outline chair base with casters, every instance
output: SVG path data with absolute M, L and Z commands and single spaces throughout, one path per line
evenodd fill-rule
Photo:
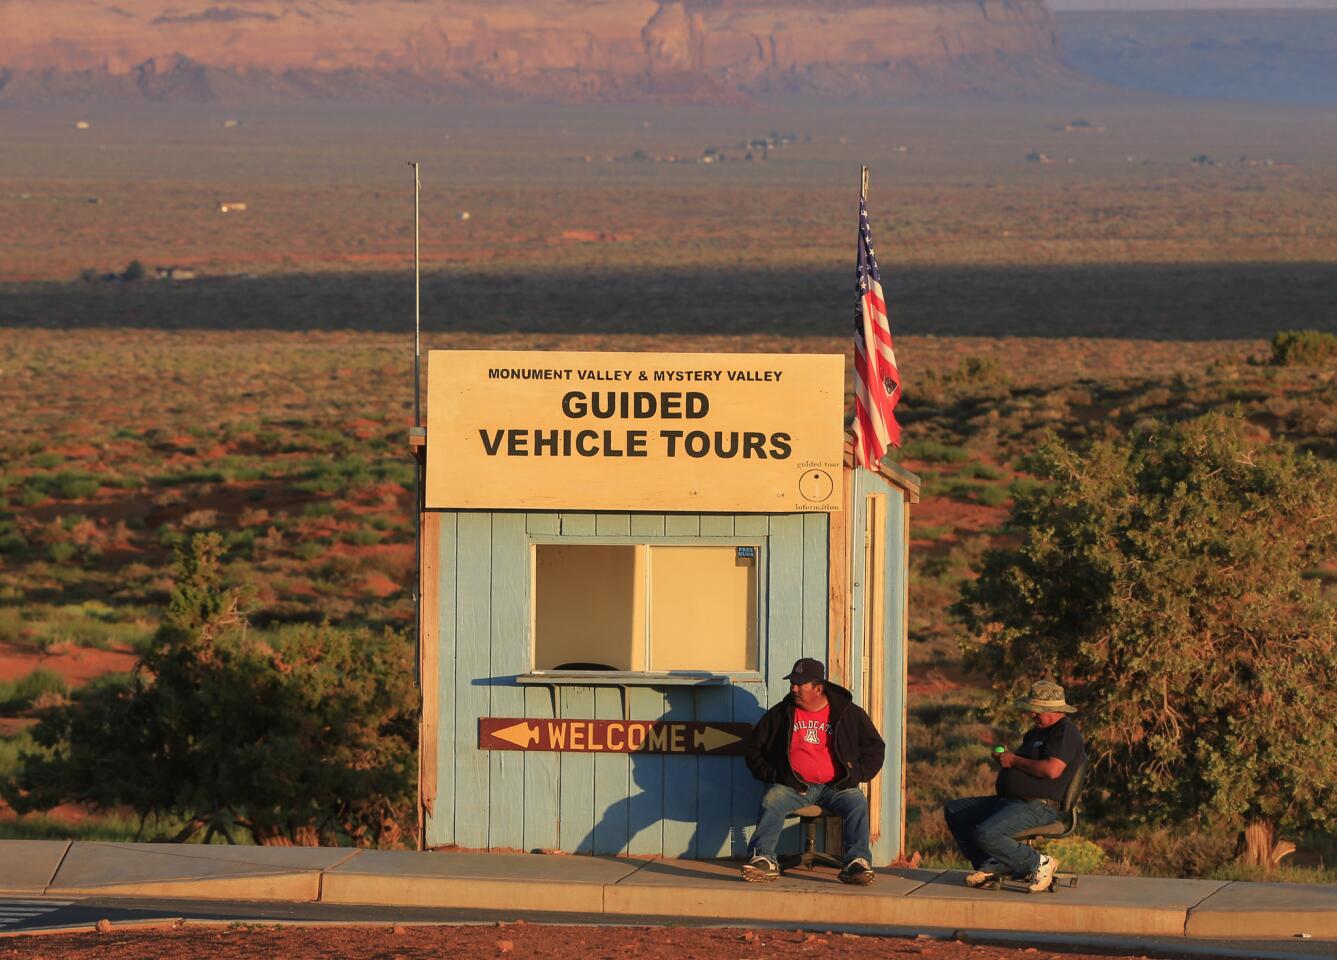
M 1014 840 L 1031 845 L 1038 840 L 1058 839 L 1068 836 L 1074 831 L 1076 824 L 1076 808 L 1061 815 L 1058 821 L 1037 827 L 1024 829 L 1012 835 Z M 992 879 L 982 885 L 994 890 L 1007 889 L 1031 892 L 1025 880 L 1012 878 L 1001 874 L 995 874 Z M 1078 883 L 1078 877 L 1076 873 L 1055 871 L 1049 884 L 1044 890 L 1054 894 L 1061 883 L 1075 888 Z
M 800 818 L 804 831 L 804 850 L 798 854 L 780 856 L 780 866 L 784 869 L 802 868 L 811 869 L 816 865 L 829 866 L 843 870 L 844 864 L 842 859 L 833 855 L 816 849 L 817 833 L 819 825 L 826 820 L 839 820 L 837 816 L 816 805 L 808 805 L 791 812 L 788 816 Z
M 1031 846 L 1036 841 L 1061 839 L 1070 835 L 1076 830 L 1078 803 L 1087 761 L 1084 756 L 1079 762 L 1076 770 L 1066 789 L 1058 807 L 1059 818 L 1051 823 L 1024 829 L 1011 835 L 1013 839 Z M 1061 883 L 1074 887 L 1078 884 L 1078 877 L 1076 873 L 1055 871 L 1045 891 L 1054 894 Z M 984 884 L 995 890 L 1020 888 L 1030 892 L 1026 882 L 995 874 L 991 882 Z

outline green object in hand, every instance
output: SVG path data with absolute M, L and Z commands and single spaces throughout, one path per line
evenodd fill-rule
M 995 756 L 999 756 L 1006 752 L 1006 747 L 1001 745 L 993 747 L 992 751 Z

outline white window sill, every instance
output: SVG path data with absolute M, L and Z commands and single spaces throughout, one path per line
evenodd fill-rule
M 549 671 L 535 671 L 515 677 L 516 683 L 525 684 L 595 686 L 722 686 L 734 683 L 762 683 L 760 672 L 752 671 L 729 673 L 696 672 L 690 671 L 655 672 L 587 671 L 583 670 L 553 670 Z

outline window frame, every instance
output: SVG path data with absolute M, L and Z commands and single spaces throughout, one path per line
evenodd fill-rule
M 527 537 L 529 572 L 527 595 L 527 653 L 528 671 L 514 678 L 520 684 L 644 686 L 720 685 L 761 682 L 766 667 L 768 624 L 767 609 L 769 552 L 767 535 L 737 536 L 675 536 L 621 535 L 571 536 L 532 534 Z M 754 635 L 757 669 L 720 672 L 704 670 L 642 671 L 539 670 L 534 668 L 537 642 L 537 548 L 544 545 L 571 546 L 643 546 L 651 549 L 663 547 L 753 547 L 756 551 L 756 631 Z M 651 626 L 649 578 L 653 577 L 653 560 L 646 564 L 646 655 L 649 663 L 654 641 Z

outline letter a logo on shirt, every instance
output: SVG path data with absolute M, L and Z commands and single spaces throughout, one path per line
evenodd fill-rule
M 806 743 L 817 745 L 820 745 L 822 742 L 816 729 L 810 727 L 803 733 L 803 738 Z

